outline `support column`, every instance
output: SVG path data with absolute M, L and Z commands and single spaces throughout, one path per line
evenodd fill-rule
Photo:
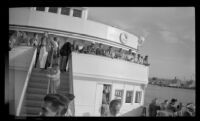
M 70 8 L 70 16 L 73 17 L 73 10 L 74 9 Z
M 45 12 L 48 12 L 49 11 L 49 7 L 45 7 Z
M 61 14 L 61 7 L 58 7 L 58 9 L 57 13 L 60 14 Z
M 88 10 L 87 9 L 83 11 L 84 13 L 84 17 L 83 15 L 84 19 L 88 20 L 87 19 L 88 15 Z

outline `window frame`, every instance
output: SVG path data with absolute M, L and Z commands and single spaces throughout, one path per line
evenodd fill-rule
M 72 16 L 74 17 L 82 18 L 83 10 L 78 9 L 74 8 L 73 11 L 73 15 Z M 75 16 L 74 14 L 78 14 L 74 12 L 78 12 L 76 11 L 80 11 L 80 17 L 79 16 Z
M 115 89 L 114 96 L 114 98 L 116 98 L 120 96 L 116 96 L 116 91 L 122 91 L 122 94 L 120 98 L 121 98 L 121 102 L 123 102 L 124 93 L 124 89 Z
M 128 104 L 133 104 L 134 91 L 132 90 L 126 90 L 125 103 Z M 129 102 L 127 102 L 127 95 L 130 91 L 132 93 L 131 96 L 131 101 Z
M 135 103 L 139 103 L 140 104 L 142 102 L 142 91 L 138 91 L 139 90 L 135 91 Z M 138 99 L 138 93 L 139 93 L 139 99 Z M 138 100 L 139 100 L 139 101 Z
M 48 12 L 51 13 L 56 13 L 54 14 L 58 13 L 58 7 L 49 7 Z M 56 8 L 57 9 L 56 12 L 54 12 L 50 11 L 50 8 Z
M 45 12 L 45 7 L 35 7 L 35 10 L 38 11 L 42 11 Z M 43 10 L 39 10 L 36 8 L 44 8 L 44 11 Z
M 69 16 L 70 16 L 70 9 L 72 8 L 66 7 L 61 7 L 61 13 L 59 14 Z M 69 9 L 69 13 L 67 14 L 63 14 L 62 11 L 62 10 L 66 8 Z

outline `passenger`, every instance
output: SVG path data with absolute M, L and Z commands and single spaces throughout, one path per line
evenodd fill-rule
M 103 92 L 102 106 L 101 109 L 101 116 L 108 116 L 109 112 L 109 103 L 107 99 L 107 92 L 108 94 L 107 89 L 104 89 Z
M 72 47 L 72 51 L 77 52 L 78 51 L 78 47 L 76 39 L 75 41 L 74 39 Z
M 89 54 L 91 54 L 95 55 L 96 53 L 95 46 L 94 48 L 94 43 L 91 43 L 91 45 L 89 45 L 87 49 L 88 49 Z
M 55 36 L 53 40 L 51 40 L 51 42 L 53 46 L 52 45 L 53 53 L 53 63 L 58 63 L 58 49 L 59 51 L 58 38 L 56 37 Z
M 188 115 L 186 116 L 195 116 L 195 105 L 191 103 L 188 103 L 186 106 L 186 111 Z M 185 115 L 186 115 L 186 114 L 185 113 Z
M 55 94 L 56 93 L 58 88 L 59 88 L 60 84 L 60 71 L 58 63 L 54 63 L 56 64 L 53 64 L 53 67 L 49 69 L 49 73 L 51 73 L 46 76 L 51 80 L 50 89 L 49 89 L 51 93 Z
M 12 35 L 9 40 L 10 44 L 10 48 L 14 48 L 14 47 L 19 45 L 22 38 L 22 33 L 19 31 L 15 31 Z
M 96 55 L 98 55 L 105 56 L 105 52 L 103 48 L 103 45 L 100 43 L 98 48 L 96 50 Z
M 177 102 L 177 99 L 173 99 L 175 98 L 171 99 L 171 102 L 168 104 L 167 109 L 168 111 L 174 114 L 176 111 L 175 103 Z
M 82 53 L 88 54 L 89 53 L 87 45 L 84 45 L 82 49 Z
M 35 68 L 36 68 L 39 56 L 40 51 L 40 47 L 39 43 L 38 34 L 34 33 L 34 37 L 30 40 L 31 44 L 31 46 L 35 47 L 37 50 L 35 64 Z
M 50 35 L 49 37 L 48 32 L 45 32 L 42 38 L 41 39 L 41 43 L 45 43 L 47 52 L 48 52 L 46 64 L 45 65 L 45 69 L 48 69 L 46 68 L 51 66 L 51 65 L 53 50 L 53 44 L 52 46 Z
M 62 47 L 60 50 L 61 59 L 60 60 L 60 68 L 61 72 L 65 72 L 64 71 L 66 72 L 66 69 L 68 61 L 69 56 L 71 53 L 71 44 L 68 42 L 66 42 Z
M 121 105 L 121 99 L 114 99 L 116 100 L 112 100 L 110 103 L 109 108 L 110 112 L 109 112 L 108 116 L 115 117 L 119 114 L 121 107 L 122 103 Z
M 41 48 L 40 46 L 39 59 L 39 65 L 40 69 L 44 69 L 45 67 L 45 66 L 47 59 L 48 52 L 47 52 L 45 43 L 42 43 Z
M 84 48 L 83 44 L 79 44 L 78 47 L 78 51 L 79 53 L 83 53 L 83 48 Z
M 156 117 L 157 115 L 157 111 L 160 110 L 160 106 L 157 105 L 157 98 L 153 99 L 149 106 L 149 116 L 152 117 Z
M 74 108 L 70 106 L 73 104 L 71 103 L 74 99 L 76 97 L 72 94 L 68 93 L 64 95 L 66 96 L 68 100 L 63 111 L 61 113 L 62 116 L 66 116 L 69 117 L 73 116 L 73 111 L 72 113 L 71 108 Z
M 114 58 L 112 56 L 113 51 L 112 53 L 112 47 L 110 45 L 109 48 L 105 51 L 105 55 L 108 57 Z
M 137 63 L 138 63 L 138 54 L 135 53 L 135 57 L 134 62 Z
M 49 117 L 63 116 L 62 115 L 62 114 L 67 104 L 65 104 L 69 101 L 68 100 L 65 96 L 58 94 L 48 94 L 44 97 L 44 101 L 42 105 L 42 109 L 40 113 L 40 116 Z
M 126 58 L 128 61 L 132 61 L 133 59 L 132 50 L 130 48 L 126 57 Z
M 132 58 L 132 62 L 135 62 L 135 57 L 136 59 L 135 55 L 136 55 L 133 51 L 132 55 L 133 59 Z
M 115 55 L 116 55 L 116 58 L 121 59 L 122 59 L 122 48 L 120 48 L 119 51 L 117 51 Z
M 140 54 L 137 54 L 137 63 L 140 63 Z
M 160 106 L 161 108 L 161 110 L 165 110 L 166 109 L 168 100 L 164 100 L 164 102 L 162 102 Z
M 22 37 L 20 45 L 30 46 L 30 44 L 29 37 L 28 37 L 26 32 L 23 32 L 22 35 Z
M 140 64 L 143 64 L 143 56 L 141 56 L 140 60 Z
M 39 44 L 38 40 L 39 42 L 38 38 L 38 34 L 36 33 L 34 33 L 34 35 L 32 39 L 30 39 L 30 42 L 31 46 L 37 47 Z
M 148 57 L 147 54 L 144 58 L 144 65 L 148 65 Z

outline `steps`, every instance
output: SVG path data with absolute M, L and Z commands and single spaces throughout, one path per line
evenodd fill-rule
M 48 79 L 46 75 L 47 73 L 47 71 L 42 71 L 39 69 L 37 69 L 33 68 L 32 72 L 28 85 L 24 99 L 21 111 L 20 116 L 38 116 L 41 110 L 41 104 L 42 106 L 44 96 L 47 94 Z M 69 79 L 68 72 L 64 72 L 66 73 L 61 73 L 61 78 L 60 87 L 57 91 L 57 93 L 59 93 L 65 95 L 65 93 L 69 91 L 70 87 L 69 86 Z

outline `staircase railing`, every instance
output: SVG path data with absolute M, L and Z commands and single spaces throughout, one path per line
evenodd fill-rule
M 28 84 L 32 70 L 33 67 L 35 62 L 37 50 L 35 47 L 34 50 L 35 48 L 34 53 L 29 67 L 25 81 L 21 95 L 17 109 L 16 116 L 19 116 L 21 111 L 22 106 L 24 99 L 25 93 L 27 89 Z

